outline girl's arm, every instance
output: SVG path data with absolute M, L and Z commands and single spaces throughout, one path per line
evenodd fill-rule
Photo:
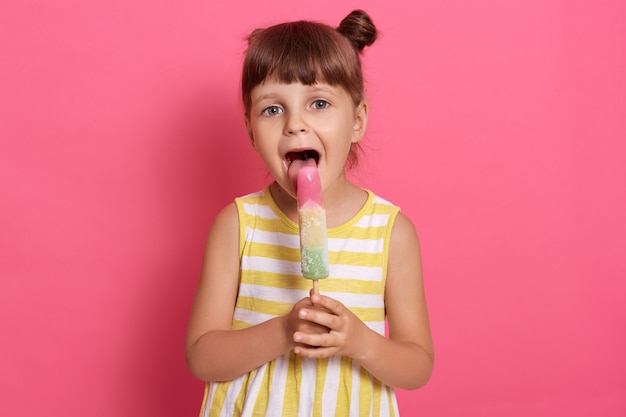
M 394 223 L 390 244 L 388 270 L 385 292 L 385 300 L 389 331 L 389 340 L 370 329 L 341 303 L 329 297 L 312 295 L 311 299 L 317 307 L 323 307 L 327 312 L 318 309 L 302 308 L 299 313 L 301 318 L 326 326 L 331 329 L 330 333 L 323 335 L 313 335 L 299 332 L 294 335 L 294 340 L 311 345 L 318 348 L 295 347 L 296 353 L 306 357 L 320 358 L 338 354 L 351 357 L 358 362 L 374 376 L 385 384 L 404 389 L 416 389 L 426 384 L 431 375 L 434 359 L 434 353 L 423 286 L 420 250 L 418 238 L 413 225 L 407 217 L 400 213 Z
M 239 285 L 239 225 L 236 205 L 232 203 L 222 210 L 215 220 L 209 233 L 200 281 L 198 286 L 189 321 L 185 343 L 187 364 L 193 375 L 202 380 L 209 381 L 218 381 L 231 380 L 264 364 L 290 350 L 294 345 L 292 334 L 298 329 L 304 329 L 312 323 L 299 320 L 295 311 L 303 305 L 311 305 L 308 298 L 301 300 L 288 315 L 271 319 L 265 322 L 247 329 L 232 331 L 231 326 Z

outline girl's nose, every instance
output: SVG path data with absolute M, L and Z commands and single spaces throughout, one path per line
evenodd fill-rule
M 304 133 L 308 131 L 308 126 L 305 120 L 300 116 L 302 115 L 292 113 L 288 119 L 285 128 L 287 135 L 293 135 L 301 133 Z

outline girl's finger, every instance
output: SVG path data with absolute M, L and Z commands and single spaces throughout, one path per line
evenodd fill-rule
M 336 354 L 336 349 L 331 347 L 316 347 L 296 346 L 293 352 L 300 356 L 305 358 L 318 359 L 327 358 Z
M 311 294 L 311 301 L 315 306 L 323 308 L 336 315 L 340 315 L 344 307 L 342 303 L 335 299 L 319 294 Z

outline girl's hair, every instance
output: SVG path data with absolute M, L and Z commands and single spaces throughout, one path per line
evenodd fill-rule
M 299 21 L 283 23 L 264 29 L 257 29 L 248 37 L 248 47 L 244 60 L 242 78 L 242 95 L 245 112 L 249 114 L 251 103 L 251 90 L 269 78 L 285 83 L 300 82 L 306 86 L 321 82 L 343 87 L 351 97 L 356 107 L 364 98 L 364 85 L 359 54 L 365 46 L 371 45 L 377 39 L 377 31 L 369 16 L 363 10 L 354 10 L 342 20 L 338 28 L 333 28 L 325 24 L 308 21 Z

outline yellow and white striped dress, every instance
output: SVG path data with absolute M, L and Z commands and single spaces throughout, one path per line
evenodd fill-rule
M 236 416 L 284 416 L 288 417 L 319 416 L 399 416 L 394 388 L 385 385 L 373 377 L 356 362 L 346 357 L 333 357 L 321 360 L 301 358 L 292 351 L 250 372 L 229 382 L 207 382 L 201 413 L 201 417 Z M 241 278 L 232 329 L 242 329 L 288 313 L 296 302 L 309 294 L 312 283 L 301 276 L 298 225 L 287 217 L 277 206 L 267 189 L 236 199 L 239 214 L 240 230 Z M 320 281 L 320 292 L 340 301 L 372 329 L 381 334 L 385 332 L 385 316 L 384 293 L 389 241 L 392 226 L 399 208 L 368 191 L 367 202 L 354 218 L 342 225 L 328 230 L 330 276 Z

